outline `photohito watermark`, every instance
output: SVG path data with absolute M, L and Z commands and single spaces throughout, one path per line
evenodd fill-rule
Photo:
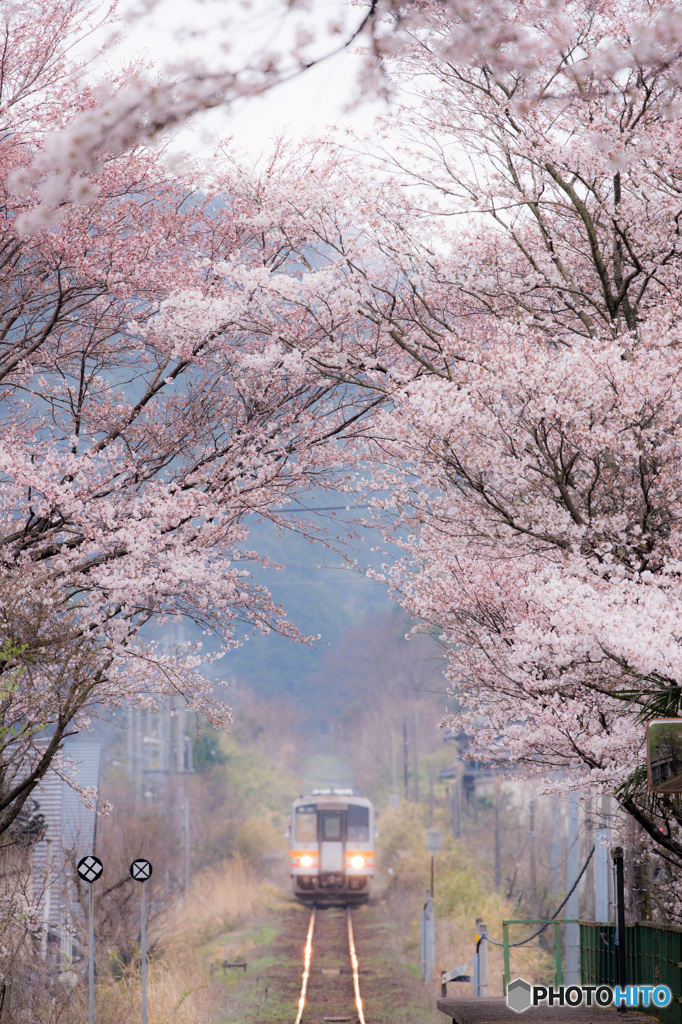
M 672 996 L 670 988 L 664 985 L 633 985 L 621 986 L 591 985 L 551 986 L 531 985 L 523 979 L 516 979 L 507 986 L 507 1005 L 517 1012 L 522 1012 L 532 1006 L 545 1005 L 555 1005 L 571 1007 L 586 1006 L 607 1007 L 613 1005 L 631 1008 L 642 1007 L 663 1008 L 671 1002 Z

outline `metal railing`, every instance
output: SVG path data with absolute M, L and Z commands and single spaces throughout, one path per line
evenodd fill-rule
M 503 933 L 503 939 L 502 943 L 504 963 L 503 984 L 503 991 L 506 996 L 508 985 L 511 979 L 510 960 L 510 947 L 523 944 L 533 938 L 548 927 L 553 926 L 554 931 L 555 961 L 554 986 L 557 987 L 563 984 L 562 944 L 561 935 L 561 926 L 566 923 L 579 923 L 571 919 L 551 919 L 520 919 L 503 921 L 502 925 Z M 509 929 L 511 925 L 539 925 L 543 926 L 521 943 L 510 942 Z
M 640 1008 L 641 1012 L 655 1013 L 664 1024 L 682 1024 L 682 930 L 645 922 L 625 926 L 626 970 L 627 983 L 634 985 L 667 985 L 672 993 L 672 999 L 668 1007 Z M 615 925 L 607 923 L 580 922 L 580 956 L 582 985 L 614 985 L 616 981 L 616 962 Z

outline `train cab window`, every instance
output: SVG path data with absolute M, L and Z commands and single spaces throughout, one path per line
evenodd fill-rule
M 296 812 L 295 821 L 295 840 L 298 842 L 311 843 L 317 843 L 317 811 L 315 807 L 299 807 Z
M 349 804 L 347 814 L 347 838 L 349 842 L 369 842 L 369 808 L 367 807 Z
M 322 816 L 322 841 L 340 841 L 342 838 L 342 819 L 340 814 L 326 814 Z

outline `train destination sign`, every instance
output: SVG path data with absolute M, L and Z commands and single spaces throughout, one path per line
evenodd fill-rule
M 130 866 L 130 873 L 133 879 L 143 882 L 147 881 L 151 876 L 153 868 L 151 862 L 142 858 L 137 858 Z
M 656 719 L 647 724 L 647 768 L 649 788 L 655 793 L 664 794 L 682 793 L 682 719 Z
M 82 858 L 77 865 L 77 872 L 80 878 L 91 884 L 100 877 L 103 871 L 103 863 L 99 858 L 93 855 L 89 855 Z

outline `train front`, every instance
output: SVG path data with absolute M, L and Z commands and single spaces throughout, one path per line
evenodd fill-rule
M 374 811 L 370 800 L 356 795 L 351 789 L 332 788 L 322 790 L 317 789 L 309 796 L 296 799 L 292 807 L 290 859 L 293 890 L 298 899 L 308 903 L 362 903 L 368 899 L 374 868 Z

